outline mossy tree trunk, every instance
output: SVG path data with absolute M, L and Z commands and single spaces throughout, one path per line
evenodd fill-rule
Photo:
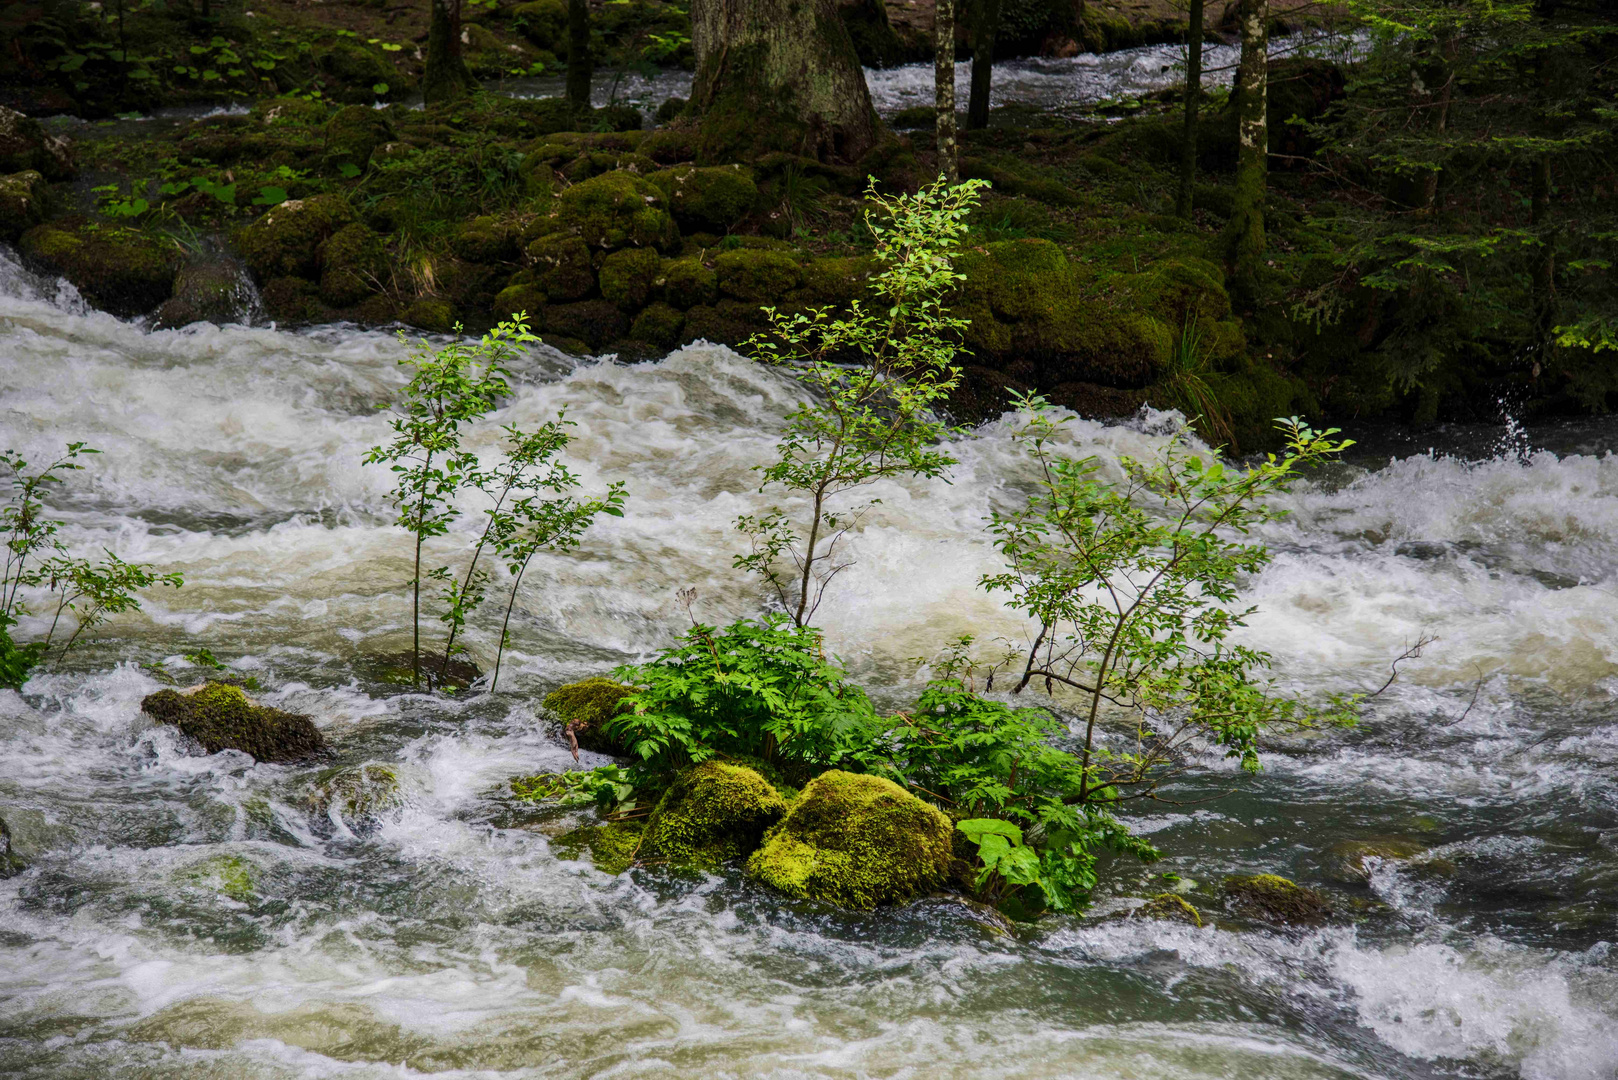
M 1268 0 L 1241 0 L 1238 16 L 1241 34 L 1241 52 L 1236 79 L 1235 93 L 1238 125 L 1238 161 L 1232 213 L 1226 232 L 1226 261 L 1233 278 L 1233 289 L 1247 302 L 1251 304 L 1265 245 L 1264 203 L 1267 184 L 1267 42 Z
M 588 0 L 568 0 L 568 43 L 566 85 L 565 94 L 568 101 L 581 108 L 587 108 L 590 104 L 593 63 L 590 51 L 590 25 Z
M 468 95 L 478 85 L 465 64 L 462 52 L 461 0 L 432 0 L 428 39 L 428 46 L 422 82 L 424 102 L 429 105 L 457 100 Z
M 954 0 L 935 0 L 935 102 L 938 169 L 951 185 L 959 181 L 958 164 L 955 94 L 955 37 Z
M 692 0 L 690 13 L 696 66 L 690 108 L 709 144 L 708 156 L 780 148 L 824 160 L 854 160 L 876 145 L 880 129 L 855 48 L 832 0 Z
M 1201 85 L 1204 25 L 1204 0 L 1190 0 L 1188 15 L 1187 46 L 1187 66 L 1179 189 L 1176 202 L 1176 214 L 1189 220 L 1193 210 L 1193 191 L 1196 171 L 1198 122 L 1202 91 Z
M 994 55 L 1001 10 L 1001 0 L 976 0 L 972 12 L 971 26 L 972 40 L 972 72 L 967 117 L 967 129 L 980 130 L 988 126 Z

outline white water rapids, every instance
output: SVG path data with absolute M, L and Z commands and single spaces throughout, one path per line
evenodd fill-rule
M 795 391 L 784 379 L 721 348 L 696 345 L 655 363 L 625 366 L 536 355 L 496 423 L 536 424 L 564 406 L 577 427 L 569 461 L 590 489 L 625 480 L 629 512 L 594 527 L 579 552 L 535 565 L 519 600 L 515 676 L 499 693 L 449 701 L 398 693 L 365 665 L 407 642 L 407 537 L 388 524 L 385 472 L 360 466 L 363 449 L 382 439 L 403 347 L 388 333 L 201 326 L 158 334 L 76 306 L 71 291 L 31 279 L 0 257 L 0 441 L 37 461 L 73 438 L 105 451 L 56 500 L 69 544 L 185 572 L 185 588 L 149 593 L 143 614 L 115 620 L 67 667 L 0 696 L 0 809 L 29 868 L 0 884 L 0 1074 L 31 1077 L 686 1077 L 1503 1078 L 1612 1080 L 1618 1069 L 1618 457 L 1618 426 L 1596 427 L 1583 448 L 1468 463 L 1438 454 L 1350 465 L 1290 497 L 1296 515 L 1266 534 L 1278 558 L 1250 587 L 1261 608 L 1246 640 L 1274 652 L 1280 677 L 1306 692 L 1376 687 L 1390 658 L 1423 632 L 1439 636 L 1354 731 L 1287 743 L 1248 781 L 1211 759 L 1178 794 L 1235 796 L 1134 817 L 1169 856 L 1153 868 L 1111 861 L 1092 917 L 1047 919 L 1011 938 L 992 934 L 941 902 L 861 916 L 786 902 L 735 874 L 684 878 L 640 870 L 614 879 L 553 851 L 548 836 L 501 807 L 507 777 L 571 764 L 536 702 L 544 689 L 668 642 L 685 622 L 674 591 L 694 586 L 709 621 L 758 611 L 759 596 L 731 568 L 734 516 L 762 506 L 751 473 Z M 963 633 L 1017 636 L 1022 627 L 974 584 L 998 563 L 982 529 L 986 510 L 1018 500 L 1028 473 L 999 422 L 961 439 L 950 483 L 887 485 L 822 616 L 833 647 L 880 693 L 902 698 L 914 658 Z M 398 765 L 409 801 L 369 832 L 310 810 L 315 765 L 258 765 L 231 751 L 207 757 L 139 714 L 140 699 L 161 685 L 141 665 L 201 647 L 265 681 L 265 701 L 314 716 L 342 762 Z M 1128 897 L 1159 890 L 1164 870 L 1197 880 L 1191 898 L 1220 920 L 1213 884 L 1227 872 L 1276 872 L 1331 889 L 1348 917 L 1325 930 L 1292 934 L 1101 918 Z M 1324 878 L 1322 853 L 1332 842 L 1393 836 L 1427 847 L 1428 860 L 1375 866 L 1369 888 Z M 1153 425 L 1073 421 L 1075 452 L 1148 454 L 1163 438 Z M 481 623 L 471 645 L 487 661 L 493 636 Z

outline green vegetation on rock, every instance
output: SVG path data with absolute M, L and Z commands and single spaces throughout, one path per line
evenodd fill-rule
M 1195 907 L 1181 896 L 1171 892 L 1164 892 L 1153 896 L 1130 913 L 1132 918 L 1146 918 L 1159 920 L 1183 922 L 1198 928 L 1203 926 L 1202 916 Z
M 594 677 L 561 686 L 543 698 L 543 706 L 555 714 L 572 733 L 581 748 L 601 753 L 624 754 L 624 748 L 613 736 L 610 730 L 611 721 L 626 706 L 625 702 L 634 692 L 633 688 L 605 677 Z
M 1238 914 L 1266 922 L 1290 925 L 1319 925 L 1332 913 L 1330 903 L 1323 894 L 1275 874 L 1227 876 L 1222 886 L 1227 904 Z
M 668 250 L 679 242 L 679 230 L 665 207 L 666 201 L 661 190 L 643 178 L 627 172 L 614 171 L 574 184 L 558 197 L 558 223 L 573 231 L 590 247 L 611 250 L 626 246 L 649 247 Z
M 170 296 L 181 253 L 169 238 L 135 228 L 107 227 L 81 220 L 60 220 L 34 227 L 22 235 L 17 248 L 26 259 L 68 279 L 92 305 L 124 318 L 149 313 Z
M 192 693 L 182 693 L 166 688 L 148 696 L 141 702 L 141 710 L 161 723 L 173 725 L 199 742 L 210 755 L 230 748 L 241 751 L 260 761 L 275 762 L 305 758 L 323 748 L 325 741 L 309 717 L 253 704 L 239 687 L 211 681 Z
M 711 869 L 746 857 L 757 849 L 766 830 L 787 812 L 787 804 L 774 787 L 757 772 L 747 767 L 711 759 L 680 774 L 669 786 L 646 822 L 638 856 L 641 861 L 665 861 L 675 866 Z

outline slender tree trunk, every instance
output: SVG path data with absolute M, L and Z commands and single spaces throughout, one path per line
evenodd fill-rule
M 958 183 L 957 138 L 955 102 L 955 47 L 954 0 L 936 0 L 935 13 L 935 98 L 938 168 L 941 173 L 951 185 Z
M 972 30 L 972 72 L 967 117 L 967 129 L 980 131 L 988 126 L 994 55 L 1002 0 L 977 0 Z
M 1534 164 L 1531 200 L 1531 221 L 1540 242 L 1533 275 L 1536 312 L 1536 328 L 1541 350 L 1549 349 L 1553 333 L 1555 306 L 1555 258 L 1556 232 L 1549 224 L 1551 191 L 1552 185 L 1550 155 L 1542 154 Z M 1536 361 L 1532 374 L 1537 378 L 1542 366 Z
M 457 100 L 468 95 L 477 85 L 465 64 L 462 51 L 461 0 L 431 0 L 431 16 L 428 38 L 428 47 L 422 83 L 424 101 L 430 105 Z
M 771 150 L 783 150 L 824 160 L 855 160 L 878 143 L 880 128 L 853 42 L 837 12 L 836 0 L 692 0 L 690 11 L 696 67 L 689 107 L 704 143 L 699 154 L 705 160 L 732 160 Z
M 566 85 L 565 94 L 568 101 L 581 108 L 586 108 L 590 106 L 593 64 L 590 52 L 590 28 L 588 0 L 568 0 L 568 44 Z
M 1202 91 L 1201 84 L 1204 24 L 1204 0 L 1190 0 L 1187 37 L 1187 66 L 1181 164 L 1176 209 L 1177 216 L 1190 220 L 1193 210 L 1193 192 L 1196 173 L 1198 122 Z
M 1233 276 L 1232 284 L 1247 304 L 1252 302 L 1265 244 L 1264 202 L 1267 184 L 1267 42 L 1268 0 L 1240 0 L 1241 53 L 1236 79 L 1239 144 L 1233 211 L 1226 233 L 1228 267 Z

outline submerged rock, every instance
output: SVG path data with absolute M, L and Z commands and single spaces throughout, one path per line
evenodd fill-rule
M 1374 866 L 1381 862 L 1397 862 L 1410 860 L 1423 854 L 1429 849 L 1420 842 L 1397 838 L 1382 838 L 1340 842 L 1328 848 L 1323 859 L 1326 876 L 1332 880 L 1348 884 L 1364 884 L 1369 883 Z
M 615 875 L 623 873 L 634 864 L 644 833 L 639 823 L 611 823 L 584 826 L 556 837 L 553 844 L 563 856 L 575 857 L 580 853 L 587 851 L 593 865 L 602 872 Z
M 945 879 L 950 865 L 953 826 L 946 816 L 887 779 L 832 770 L 809 781 L 785 818 L 771 830 L 746 866 L 752 876 L 789 896 L 820 900 L 859 909 L 902 903 L 937 888 Z
M 1195 907 L 1176 893 L 1164 892 L 1154 896 L 1130 912 L 1130 917 L 1182 922 L 1200 928 L 1204 925 L 1201 915 Z
M 376 763 L 327 771 L 317 778 L 315 789 L 310 798 L 311 805 L 319 813 L 335 812 L 350 822 L 375 818 L 382 812 L 403 805 L 403 793 L 398 774 L 392 766 Z
M 640 845 L 639 859 L 665 861 L 675 865 L 711 870 L 756 851 L 767 829 L 787 813 L 787 803 L 767 780 L 751 768 L 718 761 L 709 761 L 685 771 L 663 795 L 647 821 Z
M 182 875 L 189 884 L 216 892 L 242 904 L 251 901 L 256 893 L 258 870 L 253 864 L 240 856 L 220 854 L 210 857 L 187 868 Z
M 160 722 L 177 726 L 182 732 L 198 741 L 210 755 L 228 749 L 240 750 L 263 762 L 296 760 L 311 755 L 325 746 L 323 737 L 308 716 L 253 704 L 240 688 L 211 681 L 195 691 L 183 693 L 165 688 L 142 700 L 141 710 Z
M 1227 877 L 1224 882 L 1224 893 L 1228 905 L 1238 914 L 1266 922 L 1289 925 L 1319 925 L 1332 912 L 1328 899 L 1318 891 L 1299 885 L 1278 875 L 1260 874 Z
M 623 706 L 623 699 L 634 692 L 633 688 L 604 677 L 594 677 L 562 686 L 545 697 L 542 704 L 559 718 L 580 748 L 596 752 L 623 756 L 628 750 L 608 733 L 608 724 Z

